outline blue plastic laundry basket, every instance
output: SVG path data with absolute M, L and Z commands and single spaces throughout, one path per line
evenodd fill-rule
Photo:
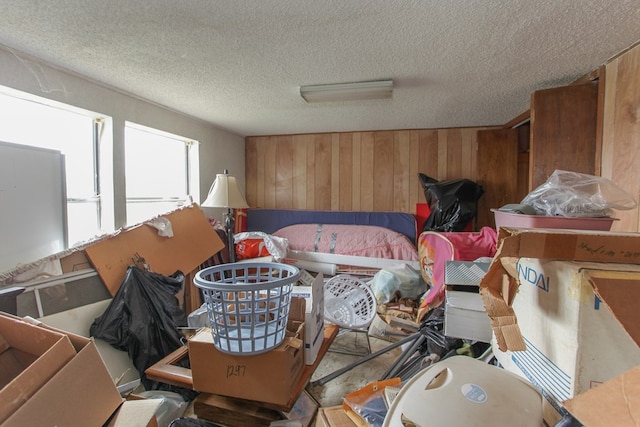
M 300 276 L 299 268 L 291 265 L 278 263 L 261 263 L 244 262 L 225 264 L 207 268 L 197 272 L 193 283 L 202 290 L 215 347 L 221 352 L 239 355 L 251 355 L 263 353 L 276 347 L 284 340 L 290 307 L 292 288 Z

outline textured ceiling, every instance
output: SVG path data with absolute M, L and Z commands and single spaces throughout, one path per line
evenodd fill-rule
M 504 124 L 528 108 L 531 91 L 566 84 L 593 70 L 640 39 L 640 0 L 339 0 L 225 0 L 107 0 L 1 0 L 0 5 L 0 42 L 18 54 L 25 53 L 121 90 L 206 121 L 243 136 L 338 131 L 453 127 Z M 386 78 L 395 80 L 393 99 L 336 103 L 306 104 L 299 95 L 299 85 L 358 81 Z

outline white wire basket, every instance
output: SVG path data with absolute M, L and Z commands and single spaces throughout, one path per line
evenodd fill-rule
M 359 329 L 366 327 L 370 324 L 376 314 L 377 302 L 374 293 L 366 283 L 351 275 L 343 274 L 332 277 L 324 285 L 324 316 L 327 321 L 344 328 Z
M 299 268 L 291 265 L 276 263 L 266 263 L 245 262 L 225 264 L 207 268 L 197 272 L 193 283 L 202 290 L 215 347 L 221 352 L 238 355 L 251 355 L 263 353 L 277 347 L 284 339 L 287 325 L 293 286 L 300 276 Z

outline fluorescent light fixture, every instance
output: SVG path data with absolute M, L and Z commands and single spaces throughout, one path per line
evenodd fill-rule
M 382 80 L 358 82 L 318 85 L 300 86 L 300 95 L 307 103 L 318 102 L 341 101 L 347 101 L 391 98 L 393 90 L 393 80 L 390 79 L 386 80 Z

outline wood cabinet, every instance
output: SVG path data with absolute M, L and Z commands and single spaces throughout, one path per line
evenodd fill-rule
M 542 90 L 534 92 L 531 99 L 529 184 L 529 191 L 544 183 L 554 170 L 559 169 L 594 175 L 596 174 L 596 139 L 598 100 L 598 80 L 586 83 Z
M 509 203 L 518 203 L 522 198 L 518 193 L 518 129 L 497 129 L 495 130 L 480 130 L 477 134 L 478 149 L 477 158 L 477 183 L 481 185 L 485 192 L 478 202 L 478 211 L 476 219 L 476 229 L 486 226 L 495 227 L 495 222 L 491 209 L 500 207 Z

